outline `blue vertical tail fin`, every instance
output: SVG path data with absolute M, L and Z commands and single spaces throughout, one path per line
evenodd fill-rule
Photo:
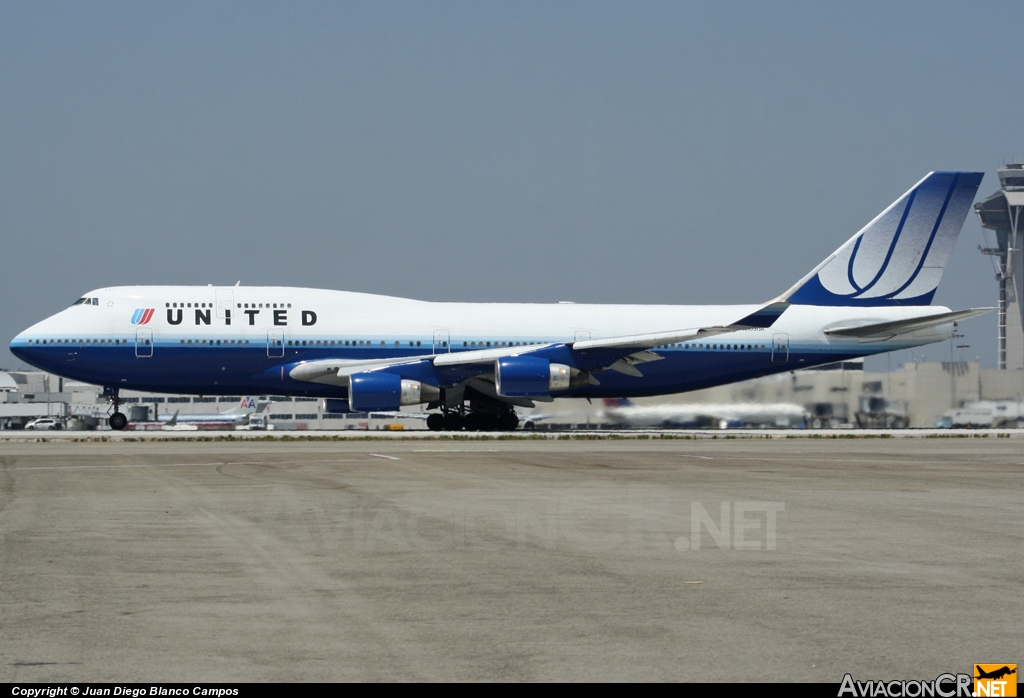
M 983 176 L 977 172 L 932 172 L 879 215 L 809 274 L 778 299 L 799 305 L 850 306 L 930 305 Z

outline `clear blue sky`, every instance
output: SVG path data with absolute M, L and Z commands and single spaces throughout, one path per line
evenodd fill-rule
M 995 168 L 1024 153 L 1019 46 L 1024 7 L 1020 2 L 958 3 L 622 3 L 506 3 L 74 3 L 8 2 L 0 4 L 0 233 L 4 249 L 2 348 L 17 332 L 97 286 L 140 283 L 304 285 L 448 300 L 694 303 L 762 301 L 787 288 L 931 169 L 984 170 L 983 196 L 996 189 Z M 982 231 L 971 214 L 935 301 L 956 308 L 996 304 L 991 263 L 976 251 Z M 967 354 L 994 366 L 995 318 L 965 323 Z M 926 351 L 929 358 L 948 358 L 949 344 Z

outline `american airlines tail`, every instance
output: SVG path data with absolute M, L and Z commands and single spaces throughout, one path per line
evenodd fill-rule
M 931 172 L 777 300 L 799 305 L 832 306 L 924 306 L 930 305 L 983 176 L 980 172 Z

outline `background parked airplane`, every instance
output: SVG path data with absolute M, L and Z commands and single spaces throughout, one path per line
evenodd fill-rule
M 187 431 L 196 430 L 235 429 L 239 427 L 248 427 L 252 422 L 251 417 L 265 412 L 272 402 L 266 401 L 259 401 L 249 396 L 241 398 L 239 405 L 226 411 L 213 413 L 191 413 L 181 414 L 177 410 L 171 415 L 160 415 L 157 419 L 149 421 L 138 421 L 130 423 L 129 428 L 136 430 L 174 430 Z M 261 421 L 261 428 L 266 425 Z

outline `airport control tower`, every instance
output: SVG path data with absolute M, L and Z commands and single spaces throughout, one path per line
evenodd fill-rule
M 983 253 L 994 257 L 998 266 L 996 277 L 999 284 L 999 331 L 998 369 L 1024 369 L 1024 279 L 1024 239 L 1024 214 L 1024 163 L 1011 163 L 997 170 L 1001 189 L 983 201 L 975 204 L 975 210 L 984 228 L 995 231 L 996 247 L 981 247 Z

